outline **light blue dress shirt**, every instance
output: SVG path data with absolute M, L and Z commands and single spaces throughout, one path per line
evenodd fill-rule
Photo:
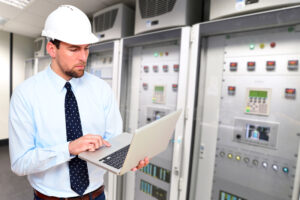
M 21 176 L 27 175 L 29 181 L 33 188 L 46 195 L 60 197 L 68 197 L 79 196 L 70 187 L 70 183 L 68 161 L 73 158 L 69 153 L 66 132 L 66 127 L 64 106 L 66 91 L 64 87 L 66 81 L 55 73 L 50 66 L 47 69 L 28 79 L 15 89 L 10 104 L 9 127 L 9 144 L 11 164 L 12 171 Z M 119 110 L 110 86 L 104 81 L 86 72 L 81 78 L 71 78 L 70 82 L 78 104 L 82 127 L 83 135 L 88 134 L 98 134 L 108 141 L 112 137 L 122 133 L 122 121 Z M 92 164 L 88 163 L 88 167 L 90 183 L 85 193 L 88 193 L 100 187 L 103 183 L 103 176 L 106 171 Z

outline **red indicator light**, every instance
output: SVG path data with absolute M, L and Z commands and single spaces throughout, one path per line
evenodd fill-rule
M 237 62 L 231 62 L 230 65 L 230 67 L 237 67 Z
M 231 91 L 235 91 L 235 87 L 233 86 L 228 86 L 228 90 Z
M 285 91 L 286 94 L 295 94 L 296 93 L 296 89 L 288 88 L 286 88 Z
M 179 70 L 179 64 L 174 64 L 173 66 L 173 70 L 176 72 L 180 71 Z
M 149 67 L 148 66 L 144 66 L 144 72 L 148 73 L 149 69 Z
M 178 85 L 176 84 L 172 84 L 172 85 L 173 88 L 177 88 Z
M 156 72 L 158 72 L 158 66 L 156 65 L 153 66 L 153 71 Z
M 275 61 L 267 61 L 267 66 L 275 66 Z
M 163 65 L 163 68 L 166 69 L 168 68 L 168 65 Z
M 289 62 L 288 60 L 288 65 L 292 65 L 293 66 L 298 65 L 298 60 L 290 60 Z
M 255 62 L 248 62 L 247 65 L 250 66 L 255 66 Z
M 168 56 L 170 54 L 167 52 L 165 52 L 165 55 Z
M 271 42 L 270 44 L 271 48 L 273 48 L 277 45 L 276 44 L 275 42 Z

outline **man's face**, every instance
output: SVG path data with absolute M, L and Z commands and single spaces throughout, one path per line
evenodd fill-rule
M 56 54 L 55 59 L 60 72 L 62 77 L 68 80 L 74 77 L 74 78 L 78 78 L 82 76 L 83 76 L 85 67 L 86 65 L 89 52 L 89 46 L 88 44 L 84 45 L 74 45 L 63 42 L 61 42 L 59 47 L 60 48 L 56 49 Z

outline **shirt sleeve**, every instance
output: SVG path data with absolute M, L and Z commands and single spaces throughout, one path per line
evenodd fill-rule
M 106 120 L 106 130 L 104 135 L 104 139 L 107 140 L 108 140 L 113 137 L 122 133 L 123 127 L 123 122 L 120 113 L 118 105 L 111 89 L 109 87 L 108 92 L 107 99 L 106 103 L 104 107 L 105 116 Z
M 68 149 L 69 143 L 65 142 L 54 146 L 43 148 L 36 146 L 36 127 L 32 109 L 29 101 L 25 99 L 21 92 L 16 89 L 11 99 L 10 105 L 9 122 L 9 148 L 11 164 L 11 168 L 13 172 L 20 176 L 32 174 L 42 172 L 52 167 L 59 165 L 68 161 L 72 158 L 70 154 Z

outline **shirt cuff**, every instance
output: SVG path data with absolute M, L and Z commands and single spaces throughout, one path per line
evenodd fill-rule
M 69 143 L 72 141 L 68 141 L 70 142 L 67 142 L 67 151 L 69 155 L 69 159 L 72 159 L 76 157 L 76 155 L 71 154 L 69 151 Z
M 69 143 L 71 142 L 67 142 L 56 146 L 55 148 L 56 154 L 58 157 L 58 162 L 63 162 L 71 160 L 71 159 L 76 156 L 72 156 L 69 151 Z

